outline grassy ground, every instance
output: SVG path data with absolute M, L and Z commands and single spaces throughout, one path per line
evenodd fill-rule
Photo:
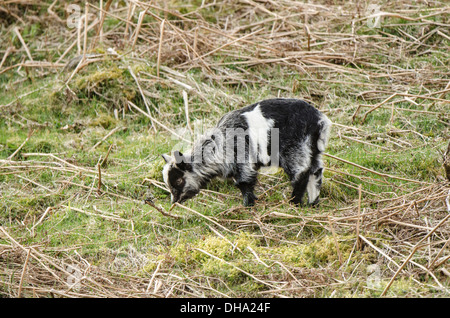
M 114 2 L 104 20 L 96 19 L 98 2 L 91 2 L 88 32 L 71 27 L 67 21 L 77 16 L 65 12 L 66 1 L 42 1 L 38 4 L 17 0 L 0 7 L 0 121 L 0 295 L 6 297 L 373 297 L 448 297 L 450 288 L 449 241 L 450 186 L 442 169 L 442 153 L 449 143 L 450 111 L 448 6 L 443 2 L 371 2 L 317 1 L 308 4 L 292 1 L 190 1 Z M 170 207 L 170 197 L 162 181 L 163 153 L 189 146 L 172 133 L 191 139 L 190 128 L 211 127 L 224 113 L 260 100 L 277 96 L 303 98 L 327 114 L 334 124 L 325 162 L 326 170 L 319 208 L 295 207 L 288 203 L 291 187 L 282 171 L 261 174 L 256 192 L 259 197 L 256 207 L 243 208 L 239 193 L 231 181 L 215 180 L 199 196 L 163 215 Z M 85 34 L 87 60 L 75 59 L 83 53 Z M 158 209 L 143 203 L 150 197 Z M 82 15 L 85 3 L 70 1 L 79 6 Z M 147 11 L 140 24 L 139 12 Z

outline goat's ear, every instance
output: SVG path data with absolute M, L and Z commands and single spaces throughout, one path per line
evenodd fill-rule
M 186 161 L 188 161 L 180 151 L 175 151 L 174 154 L 176 165 L 180 170 L 185 171 L 191 171 L 192 169 L 192 164 Z
M 181 163 L 181 161 L 182 163 L 184 158 L 183 155 L 180 151 L 177 150 L 175 151 L 174 152 L 174 157 L 177 164 Z
M 170 163 L 168 162 L 172 161 L 172 159 L 169 155 L 165 154 L 162 154 L 162 156 L 166 163 Z

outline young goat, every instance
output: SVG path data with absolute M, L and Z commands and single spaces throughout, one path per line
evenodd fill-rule
M 177 202 L 181 203 L 199 193 L 200 189 L 204 188 L 209 181 L 215 177 L 233 178 L 236 186 L 242 191 L 244 207 L 254 205 L 256 198 L 253 192 L 257 179 L 257 170 L 263 166 L 275 166 L 282 167 L 289 177 L 293 187 L 291 202 L 301 205 L 304 194 L 308 192 L 308 204 L 317 205 L 322 182 L 323 166 L 321 156 L 327 144 L 332 123 L 327 117 L 315 108 L 304 101 L 295 99 L 269 99 L 228 113 L 222 117 L 213 131 L 195 143 L 189 154 L 183 154 L 178 151 L 174 152 L 173 156 L 162 155 L 166 163 L 163 170 L 164 181 L 170 190 L 172 203 Z

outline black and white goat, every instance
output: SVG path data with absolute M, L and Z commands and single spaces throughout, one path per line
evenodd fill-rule
M 321 156 L 327 144 L 332 123 L 327 117 L 315 108 L 304 101 L 296 99 L 268 99 L 228 113 L 222 117 L 213 131 L 194 143 L 192 150 L 184 155 L 176 150 L 172 156 L 162 155 L 166 163 L 163 169 L 164 181 L 170 190 L 172 203 L 181 202 L 193 197 L 215 177 L 233 178 L 236 186 L 242 191 L 244 206 L 254 205 L 256 198 L 253 192 L 257 179 L 257 170 L 263 166 L 275 166 L 282 167 L 289 177 L 292 183 L 293 189 L 291 201 L 296 204 L 301 204 L 303 195 L 308 192 L 308 204 L 317 205 L 322 182 L 323 166 Z

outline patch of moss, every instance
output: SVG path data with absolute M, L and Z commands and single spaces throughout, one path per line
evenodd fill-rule
M 139 101 L 135 98 L 140 97 L 137 93 L 137 88 L 133 79 L 127 70 L 124 68 L 117 66 L 114 61 L 106 61 L 101 64 L 96 65 L 96 69 L 89 68 L 84 74 L 80 74 L 76 76 L 73 84 L 71 85 L 73 90 L 79 99 L 97 97 L 108 105 L 112 106 L 119 105 L 124 106 L 125 101 L 129 100 L 139 104 Z M 133 66 L 137 70 L 140 66 Z
M 50 141 L 46 140 L 38 140 L 38 141 L 34 143 L 30 143 L 29 147 L 26 148 L 26 150 L 30 152 L 43 153 L 51 153 L 55 149 L 55 145 Z
M 159 159 L 153 161 L 148 167 L 148 169 L 146 172 L 146 174 L 149 178 L 154 179 L 159 181 L 163 181 L 162 173 L 163 167 L 165 163 L 162 159 L 160 160 L 161 157 L 157 158 Z
M 217 276 L 234 281 L 243 279 L 242 273 L 238 268 L 243 268 L 245 259 L 255 259 L 248 248 L 257 249 L 257 240 L 253 238 L 246 233 L 241 232 L 237 235 L 226 239 L 212 235 L 203 238 L 190 243 L 185 240 L 180 241 L 177 245 L 171 248 L 168 253 L 160 254 L 145 267 L 145 271 L 152 271 L 156 266 L 159 261 L 171 262 L 183 268 L 196 268 L 204 273 Z
M 182 240 L 175 246 L 155 257 L 145 266 L 144 270 L 151 273 L 156 267 L 159 262 L 163 262 L 164 266 L 180 267 L 185 270 L 201 272 L 208 275 L 219 277 L 231 284 L 241 284 L 249 281 L 247 273 L 254 275 L 263 275 L 281 268 L 272 265 L 280 262 L 287 266 L 301 268 L 315 268 L 319 266 L 327 266 L 334 263 L 338 264 L 338 256 L 333 236 L 325 236 L 318 240 L 298 245 L 283 245 L 268 247 L 260 241 L 246 233 L 242 232 L 236 235 L 225 238 L 212 235 L 190 242 Z M 351 239 L 341 238 L 338 243 L 343 258 L 348 260 L 353 244 Z M 254 286 L 257 290 L 262 286 Z
M 117 122 L 117 120 L 113 117 L 111 115 L 104 113 L 102 113 L 91 121 L 90 124 L 92 126 L 100 126 L 106 129 L 109 129 L 116 126 Z
M 33 216 L 38 215 L 49 206 L 54 206 L 59 202 L 60 198 L 57 196 L 39 195 L 35 195 L 37 196 L 30 197 L 16 198 L 15 202 L 9 203 L 7 207 L 5 205 L 5 211 L 2 213 L 0 213 L 0 223 L 7 220 L 9 218 L 14 219 L 23 220 L 26 215 Z
M 311 242 L 298 245 L 294 245 L 266 248 L 263 255 L 269 258 L 273 258 L 276 254 L 276 259 L 288 265 L 299 267 L 305 267 L 312 268 L 321 265 L 323 266 L 337 262 L 339 259 L 334 239 L 330 234 L 320 239 Z M 343 259 L 347 259 L 350 255 L 352 247 L 351 239 L 339 238 L 338 241 L 339 248 Z
M 87 75 L 80 77 L 79 76 L 75 82 L 75 86 L 81 90 L 91 87 L 106 85 L 111 81 L 120 78 L 122 75 L 123 70 L 116 67 L 111 67 L 113 68 L 98 70 L 97 72 L 89 73 Z

